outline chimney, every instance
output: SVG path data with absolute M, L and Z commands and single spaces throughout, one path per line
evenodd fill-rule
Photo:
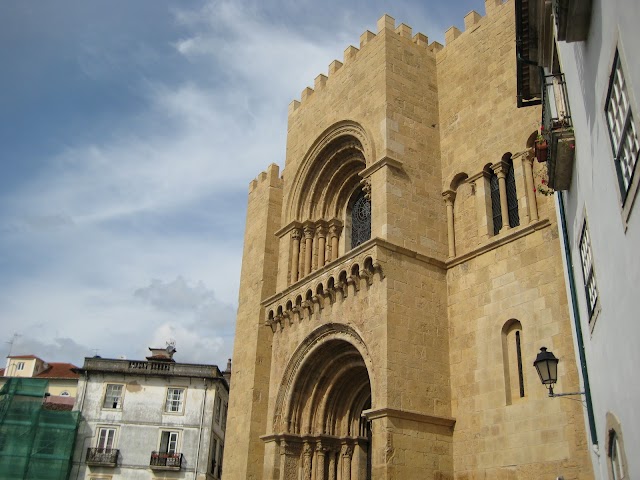
M 173 359 L 173 356 L 176 351 L 175 347 L 175 343 L 171 342 L 164 348 L 160 348 L 148 347 L 152 354 L 145 359 L 152 361 L 175 362 Z
M 222 372 L 223 377 L 227 382 L 230 386 L 231 370 L 231 366 L 232 360 L 230 359 L 228 359 L 227 366 L 225 370 L 225 371 Z

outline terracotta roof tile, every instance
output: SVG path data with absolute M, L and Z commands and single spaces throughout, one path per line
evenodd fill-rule
M 35 378 L 64 378 L 75 379 L 79 378 L 79 374 L 72 371 L 72 369 L 76 369 L 79 368 L 70 363 L 55 363 L 53 362 L 48 364 L 49 368 L 46 370 L 35 376 Z
M 41 360 L 40 358 L 34 355 L 30 354 L 26 355 L 17 355 L 7 356 L 7 358 L 24 359 L 36 359 Z

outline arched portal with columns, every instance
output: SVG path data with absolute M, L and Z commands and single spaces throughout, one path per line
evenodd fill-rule
M 300 346 L 287 367 L 277 399 L 273 426 L 276 433 L 268 438 L 279 443 L 279 464 L 265 470 L 274 472 L 273 479 L 330 480 L 363 480 L 371 478 L 371 428 L 362 413 L 372 407 L 372 394 L 368 353 L 358 334 L 349 327 L 341 324 L 327 324 L 312 333 Z

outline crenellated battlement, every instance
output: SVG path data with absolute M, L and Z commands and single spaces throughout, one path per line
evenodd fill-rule
M 249 195 L 258 187 L 263 184 L 268 184 L 268 186 L 282 188 L 283 184 L 283 179 L 279 175 L 279 165 L 273 163 L 268 166 L 266 171 L 261 172 L 255 179 L 250 182 L 249 187 Z
M 381 33 L 398 35 L 399 37 L 411 40 L 416 46 L 424 48 L 429 52 L 436 55 L 446 47 L 437 41 L 429 42 L 428 37 L 422 33 L 412 34 L 412 28 L 403 22 L 397 26 L 394 18 L 385 13 L 377 22 L 377 34 L 367 30 L 360 35 L 359 48 L 351 45 L 344 50 L 343 61 L 335 60 L 328 66 L 328 75 L 320 74 L 316 77 L 313 88 L 307 87 L 301 92 L 300 100 L 293 100 L 289 105 L 288 114 L 292 115 L 302 105 L 316 93 L 326 88 L 327 83 L 331 83 L 335 75 L 339 75 L 339 72 L 343 66 L 354 63 L 371 42 Z M 464 32 L 452 25 L 445 33 L 445 45 L 449 46 L 461 35 L 469 34 L 476 30 L 485 17 L 473 10 L 464 17 Z M 493 16 L 497 11 L 512 0 L 485 0 L 485 16 Z

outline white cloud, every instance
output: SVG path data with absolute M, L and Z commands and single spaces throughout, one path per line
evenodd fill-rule
M 174 56 L 158 57 L 160 52 L 137 43 L 130 58 L 121 58 L 128 44 L 106 52 L 101 44 L 86 45 L 77 68 L 95 82 L 126 75 L 127 87 L 143 107 L 124 114 L 97 135 L 70 136 L 59 140 L 65 147 L 44 156 L 31 178 L 0 209 L 2 217 L 0 248 L 12 254 L 3 263 L 3 287 L 0 291 L 0 321 L 3 332 L 23 334 L 21 347 L 48 360 L 81 362 L 81 357 L 98 349 L 100 356 L 142 358 L 153 343 L 161 346 L 171 338 L 177 340 L 177 361 L 217 363 L 222 369 L 231 353 L 240 266 L 244 204 L 235 199 L 244 197 L 249 181 L 273 161 L 283 166 L 287 127 L 286 106 L 330 64 L 366 28 L 375 29 L 375 20 L 380 13 L 336 16 L 331 32 L 268 18 L 256 8 L 241 2 L 215 1 L 196 11 L 180 9 L 173 13 L 182 33 L 165 39 Z M 162 63 L 167 75 L 150 76 L 133 64 L 138 57 L 148 66 Z M 202 212 L 186 228 L 183 223 L 195 213 Z M 363 24 L 355 27 L 352 21 L 356 16 Z M 172 74 L 185 67 L 185 75 Z

